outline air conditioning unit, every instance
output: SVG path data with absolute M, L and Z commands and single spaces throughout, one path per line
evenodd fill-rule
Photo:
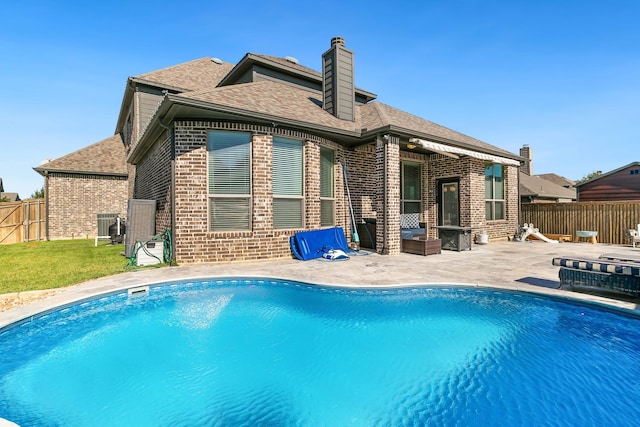
M 136 256 L 136 262 L 137 266 L 141 266 L 159 264 L 164 262 L 164 240 L 150 240 L 148 241 L 142 241 L 136 242 L 134 249 Z

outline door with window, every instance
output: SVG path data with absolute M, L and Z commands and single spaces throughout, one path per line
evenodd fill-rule
M 459 179 L 446 179 L 438 180 L 438 198 L 439 202 L 438 221 L 438 225 L 443 226 L 459 226 L 459 217 L 460 213 L 459 202 Z

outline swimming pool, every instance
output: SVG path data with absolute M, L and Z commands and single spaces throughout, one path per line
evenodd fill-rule
M 249 426 L 382 425 L 634 425 L 640 417 L 640 319 L 617 312 L 523 293 L 473 288 L 420 287 L 385 289 L 338 289 L 285 281 L 255 279 L 220 279 L 156 285 L 135 298 L 124 292 L 92 300 L 48 313 L 0 332 L 0 416 L 22 425 Z

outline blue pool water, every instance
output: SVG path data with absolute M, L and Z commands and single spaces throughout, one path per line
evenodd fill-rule
M 128 298 L 126 292 L 85 302 L 0 331 L 0 416 L 24 426 L 313 426 L 637 425 L 640 415 L 640 319 L 593 307 L 517 293 L 465 288 L 423 288 L 343 290 L 281 281 L 245 279 L 190 282 L 151 287 L 147 295 Z

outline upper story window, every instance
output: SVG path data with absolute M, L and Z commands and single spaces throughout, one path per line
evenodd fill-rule
M 321 226 L 331 226 L 335 225 L 335 188 L 334 165 L 335 155 L 334 151 L 324 147 L 320 147 L 320 182 Z
M 422 196 L 421 185 L 421 164 L 408 162 L 403 162 L 401 165 L 401 213 L 407 214 L 410 213 L 420 213 L 421 211 Z
M 208 169 L 209 219 L 211 231 L 242 230 L 251 230 L 251 207 L 252 203 L 251 192 L 251 137 L 250 133 L 215 131 L 210 131 L 208 135 Z
M 274 228 L 278 229 L 303 228 L 304 207 L 303 145 L 302 141 L 277 137 L 273 137 L 273 214 Z
M 505 198 L 504 175 L 504 167 L 500 164 L 485 164 L 485 210 L 486 220 L 501 220 L 505 219 Z

